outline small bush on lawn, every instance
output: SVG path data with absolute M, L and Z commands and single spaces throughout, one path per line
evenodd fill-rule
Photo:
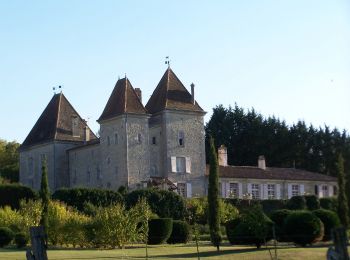
M 25 247 L 28 242 L 28 240 L 25 233 L 23 232 L 18 232 L 20 233 L 16 233 L 14 239 L 15 243 L 17 247 L 17 248 L 21 248 Z
M 167 243 L 171 244 L 182 243 L 187 243 L 190 239 L 191 235 L 191 231 L 190 226 L 187 222 L 183 221 L 173 221 L 173 226 L 172 231 L 170 237 L 167 241 Z
M 337 199 L 335 198 L 321 198 L 320 200 L 320 204 L 321 208 L 328 210 L 333 210 L 331 211 L 337 212 Z
M 6 227 L 0 227 L 0 247 L 3 247 L 9 245 L 12 240 L 13 240 L 14 236 L 14 234 L 12 230 Z
M 320 208 L 320 202 L 317 196 L 315 195 L 306 195 L 304 196 L 306 203 L 307 209 L 313 211 L 311 210 L 316 210 Z
M 172 232 L 172 224 L 173 220 L 169 218 L 161 218 L 157 219 L 153 219 L 149 220 L 148 224 L 149 224 L 148 240 L 148 244 L 161 244 L 167 241 L 169 238 Z
M 339 218 L 335 212 L 328 210 L 323 209 L 319 209 L 312 212 L 315 215 L 321 220 L 324 226 L 324 234 L 323 241 L 326 241 L 331 240 L 331 230 L 336 227 L 340 226 L 340 222 Z
M 285 230 L 289 237 L 293 242 L 302 246 L 305 246 L 321 240 L 323 236 L 323 225 L 320 219 L 310 212 L 300 210 L 302 211 L 294 211 L 286 218 L 285 223 Z
M 227 237 L 231 244 L 255 244 L 260 249 L 261 245 L 271 239 L 272 229 L 273 222 L 264 214 L 260 206 L 256 206 L 248 210 L 243 212 L 238 219 L 230 221 L 226 224 L 226 229 Z
M 281 242 L 290 242 L 287 235 L 285 231 L 284 223 L 286 218 L 290 215 L 292 211 L 291 210 L 283 209 L 281 210 L 277 210 L 271 213 L 270 217 L 271 219 L 275 224 L 275 231 L 276 239 Z
M 293 196 L 287 201 L 287 205 L 286 205 L 288 209 L 293 210 L 302 210 L 306 209 L 306 201 L 304 196 Z

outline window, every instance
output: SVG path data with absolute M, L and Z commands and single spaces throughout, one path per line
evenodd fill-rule
M 338 195 L 337 192 L 337 186 L 333 186 L 333 194 L 334 196 Z
M 176 157 L 176 172 L 185 172 L 186 168 L 184 167 L 186 166 L 185 163 L 186 163 L 185 161 L 185 157 Z
M 87 171 L 87 183 L 90 183 L 91 179 L 91 173 L 89 169 Z
M 142 136 L 142 135 L 143 134 L 139 133 L 137 139 L 139 144 L 143 143 L 142 142 L 142 138 L 143 140 Z
M 156 137 L 152 137 L 152 144 L 155 145 L 156 145 Z
M 276 188 L 275 184 L 268 184 L 267 187 L 267 195 L 268 199 L 275 199 L 276 197 Z
M 323 197 L 328 197 L 329 195 L 329 191 L 328 193 L 329 190 L 327 185 L 322 185 L 322 191 Z
M 102 180 L 102 174 L 99 166 L 97 166 L 96 169 L 97 180 Z
M 107 144 L 109 147 L 110 143 L 110 138 L 111 137 L 107 136 Z
M 300 193 L 300 186 L 298 185 L 292 185 L 292 198 L 294 196 L 298 196 Z
M 238 191 L 239 187 L 238 189 L 238 183 L 230 183 L 229 186 L 229 197 L 232 198 L 238 198 L 239 193 Z
M 80 137 L 79 130 L 79 118 L 77 116 L 73 116 L 72 119 L 72 133 L 73 137 Z
M 260 197 L 260 193 L 259 184 L 253 184 L 251 185 L 252 195 L 252 199 L 259 199 Z
M 173 156 L 175 157 L 171 157 L 171 171 L 175 173 L 175 172 L 180 173 L 191 173 L 191 158 L 189 157 L 177 157 Z
M 319 195 L 318 190 L 318 185 L 315 185 L 315 195 L 319 196 L 317 195 Z
M 118 135 L 116 132 L 114 135 L 114 144 L 116 144 L 117 146 L 118 142 Z
M 184 146 L 184 132 L 183 131 L 179 131 L 178 134 L 178 145 L 180 146 Z
M 109 165 L 111 161 L 110 157 L 108 157 L 107 160 L 107 164 Z
M 177 186 L 177 190 L 179 195 L 183 197 L 186 197 L 186 184 L 184 183 L 178 183 Z

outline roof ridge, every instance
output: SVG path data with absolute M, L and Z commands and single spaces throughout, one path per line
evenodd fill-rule
M 54 139 L 54 141 L 57 137 L 57 131 L 59 120 L 61 105 L 61 99 L 63 94 L 61 93 L 63 92 L 59 93 L 59 97 L 58 104 L 57 114 L 55 126 Z
M 168 104 L 168 92 L 169 88 L 170 76 L 170 67 L 168 67 L 167 72 L 167 76 L 166 91 L 165 106 L 166 108 Z
M 127 80 L 128 82 L 126 75 L 125 77 L 125 83 L 124 96 L 125 100 L 124 105 L 124 113 L 128 112 L 127 111 L 127 101 L 128 103 L 127 96 L 127 86 L 128 88 L 127 83 L 128 85 Z

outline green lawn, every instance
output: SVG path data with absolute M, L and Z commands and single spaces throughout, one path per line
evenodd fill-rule
M 114 259 L 145 259 L 145 249 L 142 247 L 133 246 L 123 250 L 119 249 L 108 250 L 76 249 L 52 249 L 48 251 L 48 256 L 50 260 L 55 259 L 75 260 L 90 259 L 99 259 L 103 260 Z M 262 260 L 266 259 L 271 260 L 269 251 L 265 248 L 259 250 L 253 247 L 231 246 L 227 244 L 221 247 L 221 251 L 216 253 L 216 249 L 208 244 L 200 244 L 200 255 L 201 259 L 237 259 L 241 260 L 256 259 Z M 196 246 L 192 243 L 185 245 L 167 245 L 149 246 L 149 259 L 197 259 Z M 312 247 L 308 248 L 290 247 L 278 248 L 278 259 L 293 259 L 297 260 L 302 259 L 313 260 L 326 259 L 327 247 Z M 7 249 L 0 249 L 0 259 L 8 260 L 15 259 L 25 259 L 25 250 Z M 271 252 L 273 255 L 273 250 Z

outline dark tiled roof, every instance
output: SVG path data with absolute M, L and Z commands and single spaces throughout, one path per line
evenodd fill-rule
M 103 112 L 98 120 L 99 121 L 111 118 L 125 113 L 146 114 L 146 110 L 142 104 L 130 82 L 126 77 L 122 79 L 118 80 L 113 90 L 105 107 Z
M 87 125 L 86 123 L 79 115 L 63 94 L 59 93 L 54 95 L 45 109 L 24 141 L 21 146 L 22 148 L 37 144 L 55 140 L 66 141 L 82 142 L 84 137 L 84 129 Z M 72 118 L 77 116 L 79 136 L 73 136 L 72 129 Z M 93 132 L 89 128 L 90 132 L 90 139 L 95 139 L 97 138 Z
M 219 166 L 219 176 L 222 178 L 235 178 L 258 179 L 264 179 L 287 180 L 291 180 L 314 181 L 337 181 L 337 178 L 317 173 L 291 168 L 280 168 L 268 167 L 264 170 L 257 167 L 241 166 Z M 210 173 L 209 172 L 209 165 L 207 165 L 206 174 Z
M 192 98 L 191 94 L 190 94 L 181 82 L 170 68 L 168 68 L 161 79 L 148 102 L 146 106 L 147 111 L 153 114 L 161 111 L 166 109 L 170 109 L 192 111 L 196 111 L 203 112 L 203 110 L 196 101 L 194 105 L 191 100 Z
M 100 144 L 100 138 L 96 138 L 96 139 L 91 140 L 81 145 L 77 146 L 74 147 L 67 150 L 68 151 L 74 150 L 78 150 L 82 148 L 88 147 L 94 145 Z

